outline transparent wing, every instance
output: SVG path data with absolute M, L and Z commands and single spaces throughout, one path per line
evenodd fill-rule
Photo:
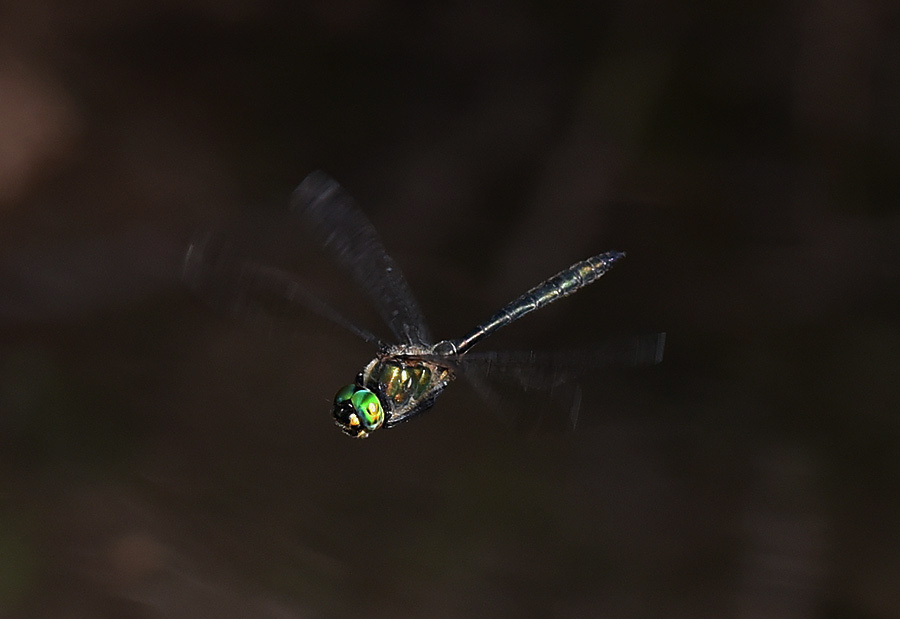
M 309 291 L 309 287 L 297 276 L 282 270 L 239 257 L 212 234 L 197 238 L 190 244 L 183 263 L 182 278 L 195 294 L 217 309 L 227 310 L 231 315 L 241 319 L 253 321 L 272 321 L 280 318 L 293 318 L 301 307 L 339 325 L 365 340 L 376 344 L 380 341 L 375 335 L 359 327 Z
M 661 362 L 665 345 L 665 333 L 657 333 L 613 341 L 589 348 L 553 351 L 512 351 L 468 353 L 453 366 L 456 372 L 463 376 L 485 402 L 488 409 L 496 412 L 501 420 L 519 431 L 557 431 L 574 429 L 578 422 L 582 404 L 582 387 L 578 381 L 605 369 L 650 366 Z
M 613 367 L 637 367 L 654 365 L 662 361 L 665 344 L 665 333 L 656 333 L 610 342 L 592 348 L 556 351 L 492 351 L 467 353 L 459 362 L 459 370 L 466 376 L 512 381 L 524 389 L 546 390 L 602 369 Z
M 355 281 L 375 302 L 377 311 L 401 343 L 427 345 L 431 339 L 423 315 L 400 270 L 387 253 L 375 229 L 352 198 L 337 182 L 319 170 L 306 177 L 294 191 L 291 203 L 292 210 L 303 222 L 311 234 L 331 252 L 341 266 L 349 272 Z

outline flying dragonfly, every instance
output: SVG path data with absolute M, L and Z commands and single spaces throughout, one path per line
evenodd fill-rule
M 350 195 L 328 175 L 318 170 L 307 176 L 293 192 L 290 211 L 372 300 L 375 308 L 397 340 L 390 344 L 350 321 L 312 293 L 297 275 L 268 265 L 223 254 L 207 236 L 191 242 L 183 262 L 184 281 L 202 296 L 221 296 L 221 291 L 212 292 L 213 282 L 227 281 L 235 289 L 232 300 L 245 309 L 265 311 L 261 302 L 254 301 L 252 293 L 262 291 L 293 306 L 301 306 L 341 326 L 378 348 L 375 356 L 356 377 L 354 382 L 339 389 L 333 399 L 332 418 L 345 434 L 364 439 L 380 428 L 393 428 L 427 411 L 450 383 L 461 374 L 478 386 L 480 375 L 506 376 L 526 388 L 548 388 L 601 367 L 613 365 L 651 365 L 661 362 L 666 334 L 658 333 L 591 350 L 553 353 L 523 352 L 472 352 L 472 348 L 497 330 L 598 280 L 626 255 L 612 250 L 576 263 L 520 295 L 461 338 L 432 341 L 426 321 L 400 269 L 386 251 L 377 232 Z

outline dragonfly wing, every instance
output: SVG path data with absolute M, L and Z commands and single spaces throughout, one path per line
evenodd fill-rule
M 553 351 L 494 351 L 468 353 L 460 360 L 459 369 L 467 376 L 482 376 L 503 381 L 513 382 L 526 389 L 547 390 L 599 370 L 612 367 L 633 367 L 650 366 L 661 362 L 665 344 L 665 333 L 657 333 L 610 342 L 593 348 Z
M 482 351 L 468 353 L 455 361 L 436 355 L 433 361 L 451 365 L 455 372 L 463 377 L 487 405 L 487 409 L 496 412 L 501 420 L 510 424 L 518 431 L 554 431 L 574 429 L 578 422 L 582 401 L 582 387 L 577 380 L 604 369 L 650 366 L 661 362 L 665 344 L 665 333 L 656 333 L 608 342 L 598 346 L 571 350 L 545 351 Z
M 291 202 L 292 211 L 301 218 L 318 241 L 332 253 L 340 265 L 349 272 L 355 281 L 374 301 L 380 315 L 401 343 L 426 345 L 430 338 L 424 317 L 403 275 L 385 249 L 375 229 L 352 198 L 337 182 L 321 171 L 316 171 L 307 176 L 295 190 Z
M 357 326 L 319 298 L 309 292 L 309 288 L 299 277 L 282 270 L 238 257 L 211 234 L 196 238 L 190 245 L 183 262 L 182 279 L 201 299 L 218 309 L 224 309 L 237 318 L 253 321 L 292 317 L 299 308 L 306 309 L 339 325 L 365 340 L 376 344 L 380 341 L 375 335 Z

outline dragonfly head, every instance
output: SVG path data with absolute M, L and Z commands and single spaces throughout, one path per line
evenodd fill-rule
M 385 419 L 384 410 L 376 394 L 370 390 L 351 383 L 340 389 L 335 396 L 332 414 L 338 426 L 348 435 L 359 438 L 365 438 L 373 431 L 381 427 Z

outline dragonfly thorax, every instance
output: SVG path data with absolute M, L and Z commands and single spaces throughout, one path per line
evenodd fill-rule
M 430 407 L 435 399 L 453 378 L 451 368 L 419 356 L 426 352 L 425 348 L 397 347 L 385 350 L 369 363 L 359 375 L 355 384 L 342 388 L 335 397 L 333 413 L 336 423 L 349 435 L 362 439 L 383 425 L 395 425 Z

